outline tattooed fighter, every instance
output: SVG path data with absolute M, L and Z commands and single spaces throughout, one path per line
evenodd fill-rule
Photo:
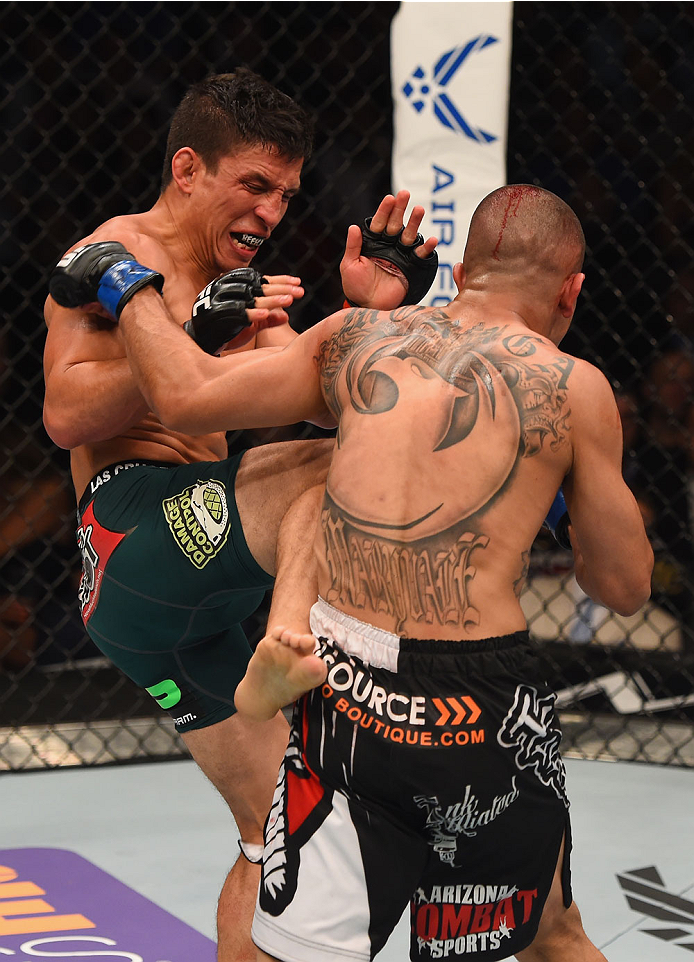
M 622 479 L 620 422 L 609 384 L 596 368 L 557 349 L 572 319 L 583 278 L 584 237 L 576 216 L 558 197 L 534 186 L 503 187 L 483 199 L 472 220 L 463 262 L 453 269 L 459 293 L 446 308 L 403 307 L 389 313 L 355 308 L 329 317 L 278 353 L 219 359 L 205 355 L 165 316 L 158 293 L 149 287 L 132 297 L 120 318 L 130 360 L 148 400 L 165 425 L 187 432 L 293 422 L 331 412 L 340 425 L 315 540 L 318 598 L 311 610 L 311 637 L 303 624 L 311 599 L 278 579 L 270 625 L 277 625 L 261 643 L 235 696 L 239 711 L 260 719 L 300 696 L 266 831 L 263 873 L 253 932 L 260 959 L 298 960 L 371 959 L 381 949 L 409 901 L 412 915 L 411 959 L 589 962 L 605 958 L 585 935 L 569 884 L 570 825 L 554 700 L 532 653 L 519 600 L 531 545 L 561 485 L 569 508 L 576 577 L 589 596 L 623 614 L 635 612 L 649 597 L 652 554 L 637 505 Z

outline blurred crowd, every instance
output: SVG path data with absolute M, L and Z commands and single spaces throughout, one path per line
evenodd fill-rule
M 652 593 L 653 601 L 677 618 L 681 627 L 684 648 L 694 652 L 694 356 L 684 343 L 676 340 L 662 349 L 645 373 L 644 380 L 630 388 L 618 388 L 615 392 L 622 423 L 624 443 L 623 473 L 639 504 L 655 553 Z

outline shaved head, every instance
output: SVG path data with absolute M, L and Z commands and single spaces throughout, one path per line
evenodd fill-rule
M 463 261 L 469 278 L 479 275 L 500 279 L 545 275 L 549 278 L 562 278 L 580 271 L 585 253 L 585 240 L 579 220 L 569 206 L 553 193 L 531 185 L 507 185 L 492 192 L 479 204 L 472 217 Z

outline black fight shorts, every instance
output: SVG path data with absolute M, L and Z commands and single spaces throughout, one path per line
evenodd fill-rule
M 564 905 L 571 904 L 569 861 L 570 833 L 564 769 L 559 752 L 560 730 L 554 712 L 554 694 L 541 679 L 526 633 L 472 642 L 405 640 L 346 615 L 321 600 L 312 609 L 312 628 L 329 669 L 326 683 L 303 698 L 296 706 L 291 735 L 266 827 L 262 877 L 252 934 L 259 948 L 287 962 L 328 962 L 335 959 L 368 960 L 381 950 L 409 902 L 411 910 L 411 960 L 488 961 L 510 958 L 533 942 L 565 838 L 562 878 Z

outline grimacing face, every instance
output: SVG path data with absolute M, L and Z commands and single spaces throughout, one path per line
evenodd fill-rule
M 260 247 L 285 214 L 290 200 L 299 191 L 302 160 L 289 160 L 276 152 L 260 146 L 244 147 L 221 159 L 214 173 L 203 166 L 195 182 L 192 197 L 202 244 L 210 261 L 221 272 L 250 265 Z

